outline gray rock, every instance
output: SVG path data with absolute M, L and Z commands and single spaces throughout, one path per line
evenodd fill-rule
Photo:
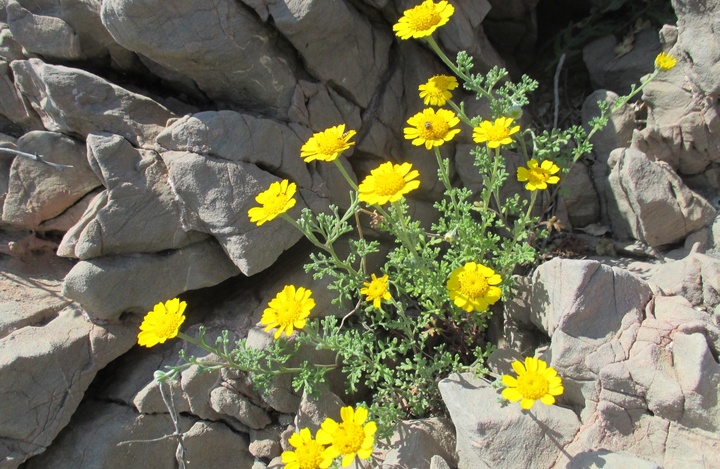
M 186 74 L 213 100 L 233 103 L 251 110 L 266 113 L 274 117 L 285 118 L 296 85 L 294 61 L 275 31 L 261 22 L 254 13 L 237 2 L 224 0 L 210 7 L 202 0 L 186 1 L 169 10 L 165 5 L 145 0 L 111 0 L 102 2 L 102 22 L 117 42 L 127 48 L 137 52 L 170 69 Z
M 241 395 L 223 386 L 220 386 L 213 389 L 210 394 L 210 405 L 218 414 L 232 417 L 251 428 L 256 429 L 260 429 L 265 427 L 272 422 L 265 411 L 259 407 L 254 405 Z
M 281 449 L 279 441 L 281 432 L 284 428 L 277 426 L 271 426 L 266 429 L 260 430 L 250 430 L 250 443 L 248 448 L 250 453 L 257 458 L 270 459 L 281 455 Z
M 567 209 L 569 220 L 572 226 L 583 227 L 600 221 L 600 205 L 597 192 L 594 190 L 593 182 L 590 178 L 588 169 L 582 162 L 574 165 L 570 172 L 563 179 L 562 184 L 565 189 L 568 190 L 568 194 L 562 197 Z
M 562 400 L 577 408 L 583 408 L 596 391 L 594 382 L 603 364 L 614 361 L 615 357 L 612 351 L 602 347 L 612 339 L 620 330 L 634 323 L 637 328 L 642 320 L 645 308 L 653 295 L 649 286 L 625 270 L 603 265 L 596 261 L 564 260 L 557 258 L 541 265 L 534 274 L 531 307 L 532 315 L 531 320 L 544 332 L 552 338 L 550 346 L 551 366 L 562 369 L 565 391 Z
M 63 286 L 63 295 L 80 303 L 95 317 L 105 319 L 117 319 L 125 310 L 145 315 L 156 303 L 170 299 L 185 291 L 215 285 L 239 273 L 237 269 L 227 258 L 220 246 L 212 240 L 206 240 L 168 253 L 156 254 L 139 254 L 108 256 L 80 262 L 68 273 Z M 164 282 L 158 283 L 157 278 L 162 278 Z
M 309 428 L 313 436 L 327 417 L 336 419 L 340 414 L 340 409 L 345 405 L 339 397 L 324 386 L 320 386 L 318 390 L 319 395 L 314 397 L 304 392 L 298 408 L 295 420 L 295 428 Z
M 648 280 L 652 283 L 657 284 L 667 295 L 678 295 L 684 297 L 695 307 L 703 306 L 708 310 L 714 309 L 720 302 L 720 260 L 701 253 L 692 253 L 684 259 L 659 265 L 650 276 Z
M 183 117 L 174 121 L 157 136 L 157 143 L 167 150 L 182 152 L 190 152 L 230 161 L 255 164 L 278 176 L 290 179 L 300 187 L 310 187 L 312 181 L 306 165 L 300 156 L 300 149 L 303 143 L 295 131 L 286 125 L 274 120 L 256 117 L 249 114 L 229 111 L 203 112 Z
M 0 60 L 0 113 L 19 125 L 28 130 L 39 129 L 43 129 L 42 122 L 29 103 L 16 88 L 14 82 L 14 76 L 7 61 Z
M 10 172 L 10 183 L 2 214 L 2 221 L 27 228 L 37 228 L 42 222 L 58 216 L 92 190 L 100 185 L 100 181 L 87 164 L 84 145 L 62 134 L 53 132 L 34 131 L 26 134 L 18 140 L 18 150 L 28 153 L 43 155 L 50 162 L 73 166 L 69 168 L 58 169 L 24 157 L 16 157 Z
M 547 406 L 537 403 L 530 412 L 522 411 L 518 403 L 501 405 L 502 399 L 497 391 L 484 381 L 476 378 L 470 373 L 450 375 L 439 383 L 441 395 L 456 429 L 458 462 L 458 469 L 515 468 L 519 467 L 550 468 L 562 452 L 562 448 L 570 442 L 580 427 L 580 421 L 571 410 L 557 406 Z M 533 442 L 528 445 L 518 445 L 518 441 Z
M 569 469 L 601 469 L 599 468 L 610 469 L 616 468 L 618 469 L 631 467 L 639 469 L 662 469 L 655 463 L 628 453 L 618 453 L 601 450 L 599 451 L 586 451 L 573 456 L 571 460 L 565 466 L 555 466 L 559 468 Z
M 304 80 L 299 80 L 288 114 L 290 120 L 316 131 L 321 131 L 344 122 L 347 129 L 359 129 L 363 126 L 371 125 L 378 120 L 374 118 L 367 123 L 363 123 L 360 113 L 360 108 L 343 97 L 330 87 L 322 83 L 317 83 Z M 353 148 L 343 153 L 344 157 L 352 155 Z M 387 88 L 378 91 L 383 94 Z
M 388 448 L 383 444 L 378 444 L 380 450 L 384 452 L 382 468 L 400 467 L 417 468 L 424 468 L 432 466 L 431 460 L 435 457 L 439 457 L 444 460 L 451 461 L 454 465 L 458 463 L 454 456 L 456 443 L 455 438 L 455 430 L 452 422 L 447 419 L 436 418 L 402 421 L 398 423 L 397 427 L 392 436 Z
M 240 468 L 247 468 L 254 464 L 254 458 L 250 452 L 246 438 L 221 423 L 215 422 L 198 421 L 188 430 L 184 432 L 183 441 L 186 446 L 185 461 L 188 468 L 197 467 L 216 468 L 227 467 L 231 458 L 231 465 Z
M 30 456 L 43 452 L 68 422 L 80 403 L 86 390 L 99 370 L 130 348 L 135 342 L 135 330 L 122 325 L 101 327 L 88 321 L 81 309 L 71 306 L 61 311 L 53 320 L 43 326 L 21 328 L 0 340 L 0 368 L 4 376 L 12 376 L 13 380 L 3 380 L 1 384 L 2 408 L 0 412 L 0 459 L 5 467 L 16 467 Z
M 120 136 L 109 134 L 89 134 L 87 141 L 88 161 L 107 190 L 84 215 L 82 220 L 66 234 L 60 248 L 61 253 L 82 259 L 89 259 L 109 255 L 137 252 L 155 252 L 182 247 L 203 239 L 206 235 L 186 232 L 181 223 L 181 206 L 175 198 L 168 180 L 167 168 L 157 154 L 150 150 L 135 149 L 129 142 Z
M 674 171 L 666 165 L 655 162 L 639 151 L 630 148 L 614 150 L 609 160 L 611 171 L 609 179 L 608 209 L 615 237 L 632 237 L 644 242 L 653 247 L 682 241 L 688 234 L 709 224 L 716 215 L 715 209 L 686 187 Z
M 431 458 L 430 465 L 430 469 L 451 469 L 451 468 L 445 460 L 441 457 L 437 455 L 435 455 Z
M 692 81 L 705 93 L 716 96 L 720 89 L 720 40 L 714 32 L 717 27 L 714 20 L 720 12 L 720 4 L 714 1 L 690 2 L 678 0 L 672 0 L 673 8 L 678 18 L 677 52 L 676 56 L 686 56 L 692 58 Z
M 81 50 L 79 38 L 71 26 L 61 19 L 53 16 L 36 15 L 24 8 L 16 0 L 7 0 L 6 7 L 8 25 L 14 36 L 28 52 L 49 58 L 71 60 L 85 59 L 85 57 Z
M 4 18 L 0 25 L 0 55 L 7 63 L 17 60 L 21 60 L 27 58 L 23 47 L 14 37 L 6 22 L 7 18 Z M 0 8 L 0 13 L 4 13 L 4 8 Z
M 71 134 L 86 136 L 91 133 L 99 133 L 108 132 L 122 136 L 136 146 L 153 146 L 155 138 L 165 126 L 167 120 L 175 116 L 170 111 L 149 98 L 130 92 L 103 79 L 82 70 L 56 65 L 46 64 L 37 59 L 12 61 L 11 67 L 14 74 L 16 86 L 29 101 L 41 119 L 46 129 Z
M 295 227 L 281 219 L 273 220 L 259 227 L 249 221 L 248 210 L 256 205 L 255 197 L 279 179 L 253 164 L 216 158 L 188 152 L 163 152 L 162 157 L 168 168 L 172 186 L 180 200 L 183 210 L 183 222 L 186 229 L 212 234 L 220 243 L 232 261 L 245 275 L 253 275 L 272 265 L 282 252 L 295 244 L 303 236 Z M 314 193 L 299 190 L 296 196 L 297 204 L 288 214 L 297 219 L 302 208 L 306 206 L 305 200 L 318 200 Z
M 658 32 L 653 28 L 645 28 L 635 34 L 632 49 L 620 56 L 615 49 L 618 44 L 618 39 L 613 35 L 609 35 L 594 41 L 583 48 L 583 59 L 590 76 L 591 82 L 595 89 L 605 89 L 614 91 L 622 95 L 628 94 L 632 84 L 636 83 L 640 77 L 652 72 L 654 68 L 654 59 L 661 50 L 661 45 L 658 38 Z
M 345 2 L 332 2 L 305 0 L 288 0 L 280 2 L 268 3 L 268 10 L 279 32 L 291 42 L 301 57 L 305 68 L 311 75 L 330 86 L 337 87 L 342 94 L 350 96 L 351 100 L 363 108 L 367 107 L 379 87 L 384 84 L 384 75 L 388 65 L 388 58 L 392 35 L 390 28 L 378 28 L 350 4 Z M 338 53 L 345 45 L 351 46 L 352 53 Z M 322 28 L 316 27 L 320 23 L 324 24 Z M 324 20 L 332 17 L 332 21 Z
M 51 231 L 68 232 L 77 224 L 81 221 L 82 217 L 91 205 L 94 199 L 100 195 L 105 190 L 101 185 L 100 187 L 88 193 L 59 215 L 43 222 L 37 227 L 38 231 Z M 65 251 L 58 246 L 57 255 L 63 257 L 74 257 L 74 251 Z

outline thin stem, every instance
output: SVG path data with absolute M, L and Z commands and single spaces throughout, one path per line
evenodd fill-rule
M 451 70 L 454 73 L 458 76 L 469 85 L 472 83 L 472 79 L 467 75 L 461 71 L 459 69 L 445 54 L 440 48 L 432 36 L 429 36 L 425 38 L 431 48 L 438 56 Z M 488 99 L 492 99 L 492 95 L 485 90 L 481 88 L 477 88 L 473 86 L 473 90 L 481 94 Z
M 356 192 L 358 191 L 358 187 L 349 175 L 339 159 L 336 159 L 332 161 L 342 174 L 345 179 L 353 190 Z
M 464 112 L 463 109 L 456 104 L 451 100 L 447 100 L 447 103 L 455 110 L 456 114 L 460 119 L 463 122 L 467 125 L 472 128 L 473 126 L 471 121 Z

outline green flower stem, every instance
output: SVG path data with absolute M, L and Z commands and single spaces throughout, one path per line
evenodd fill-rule
M 356 192 L 358 191 L 358 187 L 349 175 L 344 167 L 338 159 L 333 160 L 333 162 L 342 174 L 345 179 L 353 190 Z
M 278 369 L 272 370 L 254 367 L 250 367 L 244 366 L 234 361 L 228 353 L 220 350 L 181 332 L 178 332 L 177 337 L 182 339 L 207 351 L 222 358 L 225 362 L 213 361 L 199 361 L 187 365 L 197 364 L 203 366 L 218 368 L 224 367 L 246 372 L 270 375 L 277 375 L 289 373 L 300 373 L 303 368 L 286 367 L 279 364 Z M 336 368 L 336 364 L 330 364 L 326 365 L 320 364 L 313 364 L 318 368 L 326 368 L 331 369 Z
M 525 220 L 529 220 L 534 205 L 536 201 L 537 195 L 539 191 L 540 190 L 533 190 L 535 191 L 531 191 L 531 198 L 529 206 L 525 216 Z
M 391 203 L 394 208 L 399 220 L 401 229 L 397 233 L 397 234 L 403 244 L 410 249 L 413 254 L 414 258 L 419 259 L 420 257 L 417 251 L 415 243 L 413 243 L 409 236 L 403 213 L 399 204 L 399 201 L 391 202 Z
M 351 264 L 340 259 L 331 245 L 335 240 L 328 239 L 326 243 L 321 243 L 312 232 L 306 230 L 295 220 L 284 212 L 280 216 L 289 223 L 295 227 L 315 246 L 326 252 L 332 257 L 333 261 L 338 267 L 343 269 L 353 276 L 357 277 L 360 273 L 355 270 Z
M 455 214 L 458 219 L 460 218 L 459 206 L 454 193 L 452 190 L 453 188 L 450 181 L 448 166 L 446 166 L 442 157 L 440 153 L 439 147 L 435 146 L 433 149 L 435 154 L 439 169 L 438 173 L 444 185 L 446 190 L 446 194 L 449 194 L 454 210 Z
M 456 113 L 456 114 L 460 119 L 463 122 L 470 127 L 473 128 L 472 122 L 471 121 L 467 116 L 462 108 L 456 104 L 451 100 L 447 100 L 447 102 L 453 109 Z
M 454 73 L 469 85 L 472 83 L 472 79 L 467 75 L 460 70 L 442 51 L 432 36 L 429 36 L 425 38 L 431 48 L 438 56 L 451 70 Z M 492 99 L 492 95 L 482 88 L 478 88 L 473 86 L 473 90 L 481 94 L 488 99 Z

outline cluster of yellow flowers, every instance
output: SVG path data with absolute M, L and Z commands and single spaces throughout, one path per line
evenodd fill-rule
M 377 427 L 374 421 L 368 421 L 368 411 L 364 408 L 343 407 L 341 411 L 342 423 L 327 418 L 313 439 L 309 428 L 302 429 L 288 440 L 295 450 L 282 453 L 282 460 L 287 469 L 313 469 L 329 467 L 337 457 L 342 457 L 342 467 L 348 467 L 356 456 L 361 459 L 370 459 Z M 358 191 L 358 200 L 373 206 L 395 203 L 419 186 L 419 174 L 410 163 L 394 164 L 387 161 L 376 168 L 356 187 L 336 158 L 356 143 L 350 141 L 356 134 L 355 130 L 346 130 L 343 123 L 313 135 L 301 148 L 300 155 L 307 163 L 314 161 L 334 162 L 353 188 Z M 513 403 L 519 401 L 522 409 L 530 409 L 537 400 L 547 405 L 554 405 L 555 397 L 563 394 L 562 378 L 542 360 L 527 356 L 524 362 L 515 361 L 512 366 L 518 377 L 504 375 L 502 396 Z M 446 284 L 450 300 L 459 308 L 467 312 L 484 311 L 501 298 L 501 276 L 488 267 L 476 262 L 468 262 L 452 272 Z M 283 333 L 289 336 L 297 329 L 303 329 L 315 304 L 310 289 L 287 284 L 269 303 L 260 320 L 267 332 L 275 328 L 274 338 L 279 338 Z M 403 135 L 414 145 L 434 149 L 453 139 L 461 130 L 457 127 L 461 119 L 452 110 L 429 107 L 409 118 Z M 454 7 L 445 0 L 424 0 L 422 4 L 406 11 L 392 28 L 400 39 L 426 38 L 432 47 L 438 47 L 431 36 L 437 28 L 447 23 L 454 12 Z M 174 337 L 187 338 L 179 329 L 185 319 L 186 302 L 175 298 L 157 305 L 144 317 L 138 336 L 138 345 L 152 347 Z M 286 213 L 296 205 L 296 184 L 287 180 L 275 181 L 254 199 L 259 205 L 248 210 L 249 219 L 259 226 L 278 217 L 290 218 Z M 500 116 L 493 121 L 483 120 L 472 129 L 472 140 L 498 152 L 501 146 L 513 144 L 513 136 L 521 130 L 512 117 Z M 529 191 L 546 190 L 549 184 L 558 184 L 560 168 L 553 161 L 529 159 L 526 167 L 518 168 L 517 178 Z M 459 86 L 454 76 L 436 75 L 419 86 L 420 96 L 426 106 L 442 107 L 449 103 L 455 110 L 461 110 L 452 101 L 452 91 Z M 392 301 L 389 275 L 373 275 L 360 291 L 375 308 L 381 308 L 382 302 Z M 656 73 L 672 69 L 677 63 L 675 56 L 662 52 L 655 59 Z
M 375 435 L 377 427 L 374 421 L 368 421 L 368 410 L 362 407 L 355 408 L 348 406 L 342 408 L 340 413 L 342 421 L 339 423 L 330 418 L 326 418 L 317 432 L 315 440 L 309 428 L 304 428 L 290 437 L 289 443 L 295 450 L 282 452 L 281 458 L 287 469 L 324 469 L 329 467 L 336 458 L 341 457 L 341 467 L 347 467 L 352 463 L 356 456 L 360 459 L 369 459 L 373 451 Z

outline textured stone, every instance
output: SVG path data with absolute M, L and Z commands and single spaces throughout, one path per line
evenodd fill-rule
M 439 382 L 440 391 L 456 430 L 458 462 L 458 469 L 515 468 L 519 467 L 550 468 L 561 453 L 564 445 L 570 443 L 580 427 L 580 421 L 570 409 L 554 406 L 535 405 L 531 413 L 522 410 L 517 403 L 502 405 L 499 393 L 486 382 L 476 378 L 471 373 L 451 375 Z M 533 442 L 527 445 L 519 445 L 518 441 Z
M 225 387 L 221 386 L 213 389 L 210 395 L 210 405 L 218 414 L 232 417 L 251 428 L 256 429 L 260 429 L 265 427 L 272 422 L 265 411 L 259 407 L 254 405 L 241 395 Z
M 239 273 L 237 269 L 227 258 L 215 241 L 207 240 L 168 253 L 154 254 L 140 254 L 108 256 L 80 262 L 68 273 L 63 286 L 63 295 L 81 304 L 95 317 L 105 319 L 117 319 L 125 310 L 145 315 L 157 302 L 172 298 L 185 291 L 215 285 Z M 158 278 L 164 279 L 159 283 Z
M 268 3 L 268 10 L 279 32 L 291 42 L 301 57 L 305 68 L 312 76 L 340 90 L 342 94 L 352 97 L 352 101 L 364 108 L 368 106 L 376 91 L 383 83 L 384 75 L 388 65 L 389 52 L 392 36 L 390 30 L 375 26 L 349 3 L 318 0 L 286 0 Z M 342 44 L 352 45 L 350 49 L 338 53 L 338 47 Z M 316 27 L 320 23 L 324 24 L 322 28 Z M 331 21 L 324 20 L 332 17 Z
M 40 117 L 46 129 L 71 134 L 78 134 L 84 137 L 91 133 L 108 132 L 122 136 L 136 146 L 153 145 L 155 138 L 165 126 L 167 120 L 174 116 L 170 111 L 147 97 L 128 91 L 86 71 L 63 66 L 47 64 L 37 59 L 12 61 L 11 67 L 14 74 L 16 86 L 27 98 L 35 111 Z
M 42 122 L 29 103 L 16 88 L 14 82 L 14 76 L 8 62 L 0 60 L 0 113 L 19 125 L 28 130 L 43 129 Z
M 456 443 L 455 438 L 455 430 L 451 421 L 439 418 L 424 419 L 403 421 L 399 422 L 390 440 L 390 445 L 378 444 L 379 449 L 384 452 L 383 459 L 383 466 L 388 468 L 401 466 L 415 468 L 423 468 L 431 466 L 431 460 L 434 456 L 438 456 L 445 460 L 451 461 L 454 466 L 457 462 L 454 456 Z
M 658 265 L 648 280 L 652 283 L 657 284 L 667 295 L 678 295 L 684 297 L 694 306 L 703 306 L 709 310 L 714 309 L 720 302 L 720 260 L 701 253 L 693 253 L 681 260 Z
M 60 133 L 35 131 L 26 134 L 18 140 L 18 150 L 28 153 L 42 155 L 50 162 L 73 166 L 60 169 L 23 157 L 16 157 L 10 172 L 10 182 L 2 214 L 3 221 L 27 228 L 37 228 L 42 222 L 58 216 L 92 190 L 100 185 L 100 181 L 89 167 L 85 155 L 84 145 Z
M 685 186 L 679 176 L 666 165 L 655 162 L 639 151 L 630 148 L 614 150 L 608 162 L 611 169 L 609 180 L 608 208 L 614 235 L 620 238 L 629 236 L 644 242 L 651 246 L 658 246 L 682 241 L 688 234 L 709 224 L 716 215 L 715 209 Z
M 186 74 L 213 100 L 233 103 L 242 107 L 281 118 L 285 117 L 296 85 L 294 61 L 275 31 L 259 21 L 256 15 L 238 2 L 223 0 L 210 4 L 201 0 L 191 0 L 176 4 L 170 9 L 164 4 L 148 0 L 111 0 L 102 2 L 102 22 L 118 43 L 131 50 L 139 52 L 167 68 Z
M 79 308 L 71 306 L 63 310 L 53 319 L 43 326 L 21 328 L 0 340 L 0 369 L 5 377 L 12 375 L 13 379 L 0 382 L 0 393 L 2 405 L 0 424 L 0 459 L 6 467 L 15 467 L 28 457 L 43 452 L 68 422 L 80 403 L 86 390 L 99 370 L 132 346 L 136 340 L 136 332 L 134 328 L 118 325 L 101 327 L 89 322 Z
M 50 58 L 70 60 L 76 60 L 85 58 L 81 50 L 78 36 L 72 28 L 66 22 L 59 18 L 50 16 L 36 15 L 24 8 L 16 0 L 8 0 L 6 6 L 8 25 L 14 36 L 28 52 L 41 55 Z
M 150 150 L 135 149 L 129 142 L 120 136 L 108 134 L 89 134 L 87 141 L 88 159 L 93 169 L 106 188 L 106 192 L 97 198 L 78 223 L 65 236 L 59 250 L 61 254 L 82 259 L 89 259 L 109 255 L 137 252 L 156 252 L 183 247 L 206 237 L 200 233 L 188 233 L 181 224 L 181 207 L 175 197 L 168 180 L 167 168 L 157 154 Z

